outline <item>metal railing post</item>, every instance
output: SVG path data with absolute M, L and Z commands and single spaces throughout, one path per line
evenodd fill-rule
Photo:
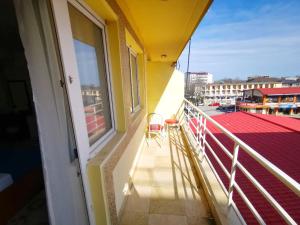
M 234 187 L 235 179 L 237 164 L 239 148 L 239 145 L 236 143 L 235 142 L 234 148 L 232 162 L 230 177 L 229 187 L 228 192 L 228 206 L 230 206 L 232 204 L 233 192 Z
M 197 112 L 197 116 L 196 120 L 197 118 L 196 122 L 197 120 L 196 131 L 197 139 L 197 143 L 199 146 L 200 138 L 200 130 L 201 132 L 200 127 L 200 114 L 201 113 Z
M 197 123 L 197 146 L 198 144 L 197 149 L 198 151 L 197 152 L 198 156 L 200 154 L 202 146 L 201 145 L 202 131 L 201 133 L 202 125 L 202 114 L 201 116 L 199 112 L 198 114 Z
M 202 141 L 202 148 L 201 146 L 202 152 L 202 157 L 201 162 L 204 158 L 206 153 L 205 154 L 205 149 L 206 135 L 206 131 L 207 121 L 205 117 L 203 117 L 203 126 Z

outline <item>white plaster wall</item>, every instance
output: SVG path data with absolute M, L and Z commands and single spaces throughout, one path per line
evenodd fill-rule
M 176 114 L 183 101 L 184 97 L 184 74 L 178 70 L 174 70 L 174 71 L 156 107 L 155 112 L 160 114 L 164 116 L 165 118 L 169 118 L 173 115 Z

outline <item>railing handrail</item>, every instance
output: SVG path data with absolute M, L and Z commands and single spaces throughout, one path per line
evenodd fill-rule
M 219 129 L 228 137 L 236 143 L 253 158 L 265 168 L 275 176 L 282 182 L 290 189 L 299 197 L 300 195 L 300 184 L 295 180 L 264 157 L 257 152 L 252 148 L 236 136 L 225 128 L 220 124 L 214 120 L 204 112 L 197 107 L 192 103 L 186 99 L 183 100 L 186 102 L 193 108 L 201 114 L 209 121 L 213 124 Z
M 280 181 L 286 185 L 288 189 L 295 193 L 298 197 L 300 194 L 300 184 L 295 180 L 264 157 L 220 124 L 197 107 L 185 98 L 183 102 L 184 109 L 183 113 L 185 120 L 187 123 L 187 128 L 190 132 L 197 143 L 198 154 L 202 153 L 202 157 L 199 158 L 201 163 L 205 158 L 212 169 L 225 192 L 228 199 L 228 206 L 234 207 L 240 217 L 244 217 L 240 213 L 232 198 L 233 194 L 233 189 L 235 188 L 240 196 L 244 201 L 254 216 L 260 224 L 265 224 L 265 223 L 261 216 L 249 200 L 246 195 L 239 186 L 235 179 L 236 170 L 238 167 L 241 171 L 254 186 L 274 208 L 285 221 L 289 224 L 297 224 L 289 214 L 277 201 L 257 180 L 238 160 L 239 149 L 245 152 Z M 205 138 L 206 132 L 213 138 L 226 155 L 231 159 L 231 171 L 227 170 L 219 158 Z M 234 143 L 234 149 L 232 153 L 225 147 L 209 129 L 206 125 L 207 121 L 208 121 L 216 127 Z M 206 146 L 225 174 L 229 179 L 229 186 L 227 191 L 224 185 L 208 156 L 206 153 Z M 191 119 L 196 118 L 196 124 L 194 120 Z

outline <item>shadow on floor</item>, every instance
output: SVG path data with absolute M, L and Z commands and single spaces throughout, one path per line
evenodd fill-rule
M 161 147 L 155 141 L 148 143 L 148 147 L 142 152 L 134 175 L 132 179 L 133 183 L 121 216 L 120 224 L 125 225 L 199 225 L 215 224 L 214 220 L 211 215 L 206 198 L 198 180 L 195 175 L 195 172 L 188 155 L 186 146 L 182 137 L 181 131 L 174 128 L 169 128 L 167 137 L 162 140 Z

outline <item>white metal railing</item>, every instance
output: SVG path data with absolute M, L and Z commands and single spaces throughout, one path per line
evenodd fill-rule
M 243 200 L 256 219 L 261 224 L 266 224 L 262 217 L 242 190 L 236 181 L 235 176 L 237 167 L 256 188 L 288 224 L 297 224 L 289 214 L 276 200 L 257 180 L 238 160 L 238 155 L 240 151 L 244 151 L 249 155 L 257 162 L 266 169 L 285 185 L 289 189 L 299 197 L 300 195 L 300 184 L 277 167 L 240 139 L 194 105 L 188 100 L 184 99 L 183 106 L 183 121 L 186 125 L 185 127 L 196 143 L 196 147 L 200 162 L 205 158 L 212 169 L 228 198 L 228 206 L 233 206 L 241 216 L 233 200 L 233 192 L 234 188 L 236 191 Z M 207 127 L 207 121 L 208 121 L 231 140 L 234 144 L 233 155 L 222 143 Z M 231 169 L 229 173 L 218 156 L 207 141 L 206 136 L 209 135 L 231 161 Z M 229 186 L 227 189 L 223 183 L 213 164 L 207 155 L 206 151 L 209 151 L 229 180 Z

